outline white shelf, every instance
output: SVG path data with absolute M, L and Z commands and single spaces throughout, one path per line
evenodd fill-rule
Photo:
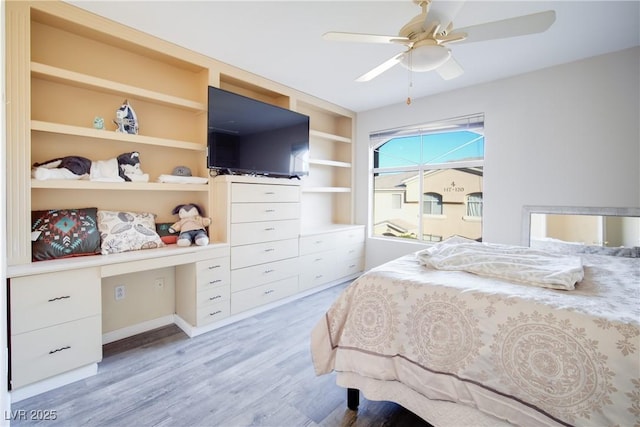
M 310 136 L 325 139 L 330 141 L 334 141 L 346 143 L 350 143 L 352 142 L 351 138 L 341 136 L 320 131 L 311 129 L 310 132 Z
M 143 144 L 199 151 L 206 151 L 206 146 L 202 144 L 177 140 L 122 133 L 113 131 L 82 127 L 41 121 L 35 120 L 31 120 L 31 130 L 36 131 L 54 133 L 75 136 L 79 136 L 98 139 L 127 142 L 138 144 Z
M 338 161 L 322 159 L 309 159 L 309 164 L 326 166 L 337 167 L 345 168 L 349 168 L 352 166 L 351 163 L 347 162 Z
M 31 74 L 36 77 L 56 82 L 60 82 L 74 87 L 85 88 L 102 92 L 140 99 L 197 112 L 206 112 L 209 107 L 205 104 L 157 92 L 88 75 L 36 62 L 31 62 Z
M 106 190 L 129 191 L 169 191 L 192 192 L 208 192 L 208 184 L 180 184 L 168 183 L 146 182 L 104 182 L 85 180 L 41 180 L 31 179 L 31 189 L 48 189 L 71 190 Z

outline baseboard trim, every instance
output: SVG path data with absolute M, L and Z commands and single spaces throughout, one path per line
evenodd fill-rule
M 98 370 L 97 362 L 80 368 L 57 375 L 53 377 L 42 380 L 32 384 L 27 385 L 15 390 L 10 391 L 11 402 L 14 403 L 74 382 L 96 375 Z
M 106 333 L 102 335 L 102 343 L 103 345 L 126 338 L 145 332 L 169 325 L 174 323 L 174 315 L 172 314 L 133 325 L 113 331 Z

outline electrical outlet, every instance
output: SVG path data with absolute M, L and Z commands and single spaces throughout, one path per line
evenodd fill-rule
M 154 281 L 154 288 L 157 290 L 163 290 L 164 288 L 164 278 L 156 278 Z
M 120 285 L 116 287 L 115 288 L 115 300 L 121 300 L 125 298 L 125 287 L 124 285 Z

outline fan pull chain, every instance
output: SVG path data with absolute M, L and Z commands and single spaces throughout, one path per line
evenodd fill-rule
M 409 51 L 409 55 L 408 78 L 409 82 L 408 87 L 407 97 L 406 104 L 409 105 L 411 104 L 411 89 L 413 85 L 412 79 L 413 75 L 412 70 L 412 51 Z

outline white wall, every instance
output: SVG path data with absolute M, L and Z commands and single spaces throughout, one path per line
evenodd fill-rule
M 533 72 L 514 77 L 416 100 L 409 106 L 403 103 L 358 114 L 356 136 L 356 222 L 369 224 L 369 132 L 481 112 L 485 114 L 485 155 L 483 236 L 485 241 L 520 245 L 522 205 L 547 205 L 617 207 L 640 207 L 640 46 L 617 52 Z M 422 247 L 409 243 L 388 243 L 382 240 L 369 238 L 367 242 L 367 268 Z

